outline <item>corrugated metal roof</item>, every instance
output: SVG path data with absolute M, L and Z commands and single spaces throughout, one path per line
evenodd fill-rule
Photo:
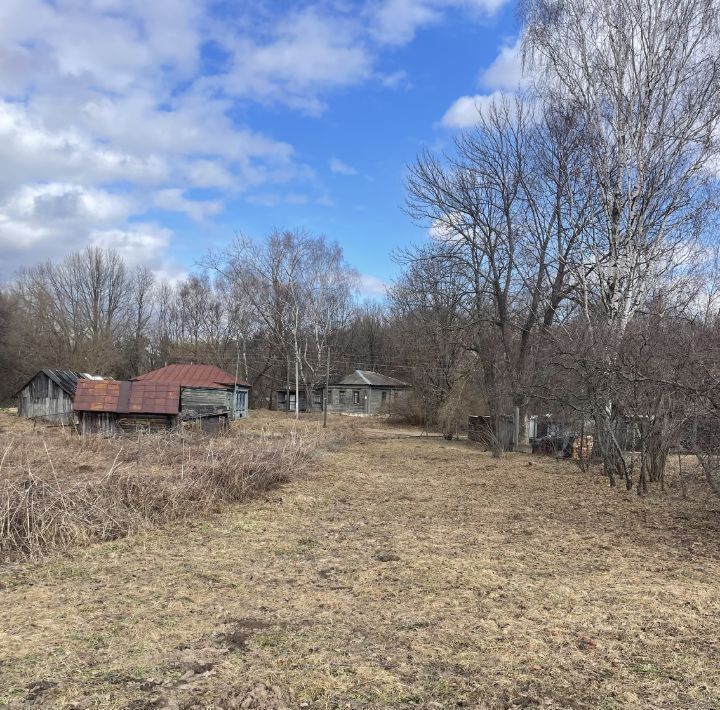
M 79 411 L 116 412 L 118 409 L 120 397 L 120 382 L 113 380 L 106 380 L 100 381 L 80 379 L 77 382 L 77 388 L 73 406 L 74 410 Z
M 77 390 L 74 402 L 74 410 L 79 411 L 110 412 L 117 413 L 169 414 L 179 413 L 180 386 L 176 384 L 156 382 L 133 382 L 109 380 L 96 380 L 78 379 Z
M 53 381 L 71 397 L 75 397 L 76 385 L 78 380 L 85 377 L 102 380 L 100 376 L 68 370 L 62 369 L 42 368 L 39 372 L 34 375 L 18 390 L 18 393 L 27 387 L 39 374 L 43 374 Z
M 250 384 L 234 377 L 229 373 L 216 366 L 203 364 L 193 365 L 171 364 L 133 378 L 133 381 L 151 381 L 172 383 L 185 387 L 196 387 L 218 389 L 232 387 L 236 384 L 240 386 L 250 388 Z
M 354 372 L 337 379 L 332 382 L 333 385 L 359 386 L 400 387 L 409 387 L 408 384 L 395 378 L 371 371 L 361 370 L 356 370 Z
M 75 395 L 77 381 L 82 375 L 78 372 L 68 370 L 44 368 L 40 371 L 52 380 L 68 394 L 72 397 Z

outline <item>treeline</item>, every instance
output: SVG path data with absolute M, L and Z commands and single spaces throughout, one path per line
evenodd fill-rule
M 428 332 L 429 321 L 403 306 L 358 300 L 358 274 L 345 260 L 339 245 L 301 231 L 278 231 L 257 242 L 238 237 L 222 250 L 206 254 L 195 273 L 176 282 L 158 281 L 146 267 L 129 268 L 116 252 L 93 247 L 71 254 L 62 261 L 39 264 L 23 271 L 0 294 L 0 398 L 8 404 L 19 387 L 41 367 L 64 368 L 125 379 L 168 363 L 212 363 L 252 383 L 251 404 L 255 407 L 273 407 L 275 391 L 298 383 L 308 391 L 325 380 L 329 356 L 332 377 L 358 368 L 376 370 L 413 383 L 416 394 L 401 413 L 418 423 L 435 426 L 440 408 L 453 382 L 455 359 L 439 362 L 434 347 L 448 347 L 440 329 Z M 476 403 L 468 402 L 451 424 L 456 427 Z

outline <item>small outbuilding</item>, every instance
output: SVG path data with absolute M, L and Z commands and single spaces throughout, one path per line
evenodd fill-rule
M 102 380 L 100 376 L 70 370 L 43 368 L 30 379 L 17 393 L 17 412 L 19 416 L 59 425 L 72 425 L 75 421 L 73 403 L 76 393 L 77 382 L 82 378 L 95 381 Z
M 250 385 L 218 367 L 204 364 L 190 365 L 172 364 L 133 378 L 133 382 L 152 382 L 176 385 L 180 388 L 180 399 L 179 408 L 180 416 L 182 420 L 210 418 L 222 415 L 230 419 L 238 419 L 248 416 L 248 401 Z
M 277 390 L 276 395 L 276 406 L 278 411 L 283 411 L 294 412 L 296 404 L 296 392 L 294 388 Z M 318 387 L 313 390 L 312 405 L 312 409 L 316 411 L 322 411 L 323 403 L 323 393 L 324 387 Z M 301 389 L 299 393 L 298 406 L 299 411 L 303 412 L 308 411 L 307 400 L 307 394 L 305 389 Z
M 178 385 L 150 382 L 134 382 L 110 380 L 95 381 L 79 378 L 74 403 L 74 409 L 77 415 L 80 434 L 112 434 L 139 430 L 154 431 L 173 428 L 178 423 L 180 389 Z

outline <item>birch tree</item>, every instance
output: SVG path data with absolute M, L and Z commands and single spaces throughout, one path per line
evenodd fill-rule
M 529 0 L 524 4 L 524 57 L 534 68 L 536 94 L 544 102 L 565 107 L 581 128 L 584 158 L 592 185 L 593 220 L 582 232 L 582 261 L 576 273 L 590 346 L 602 357 L 593 377 L 588 379 L 598 439 L 611 484 L 619 475 L 632 485 L 620 445 L 614 434 L 614 403 L 605 393 L 612 390 L 618 352 L 630 322 L 645 304 L 657 280 L 669 282 L 685 268 L 712 204 L 708 190 L 717 180 L 720 97 L 719 13 L 717 0 Z

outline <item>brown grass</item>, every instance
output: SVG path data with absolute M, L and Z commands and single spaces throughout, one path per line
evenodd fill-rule
M 720 515 L 717 500 L 655 493 L 647 498 L 608 488 L 605 479 L 580 473 L 572 464 L 515 453 L 499 460 L 470 446 L 358 420 L 339 422 L 344 443 L 318 459 L 315 473 L 215 516 L 174 523 L 127 538 L 87 547 L 39 563 L 7 566 L 0 576 L 0 705 L 110 708 L 189 707 L 248 707 L 329 708 L 720 708 Z M 252 431 L 277 425 L 277 433 L 293 430 L 287 419 L 262 416 L 242 424 Z
M 211 436 L 196 430 L 143 434 L 133 437 L 80 437 L 68 428 L 34 428 L 27 422 L 3 419 L 8 432 L 0 433 L 0 560 L 41 554 L 93 542 L 115 540 L 147 527 L 204 514 L 225 503 L 243 501 L 275 485 L 289 481 L 303 469 L 315 447 L 316 436 L 294 432 L 287 436 L 271 436 L 268 432 L 235 427 L 224 436 Z

